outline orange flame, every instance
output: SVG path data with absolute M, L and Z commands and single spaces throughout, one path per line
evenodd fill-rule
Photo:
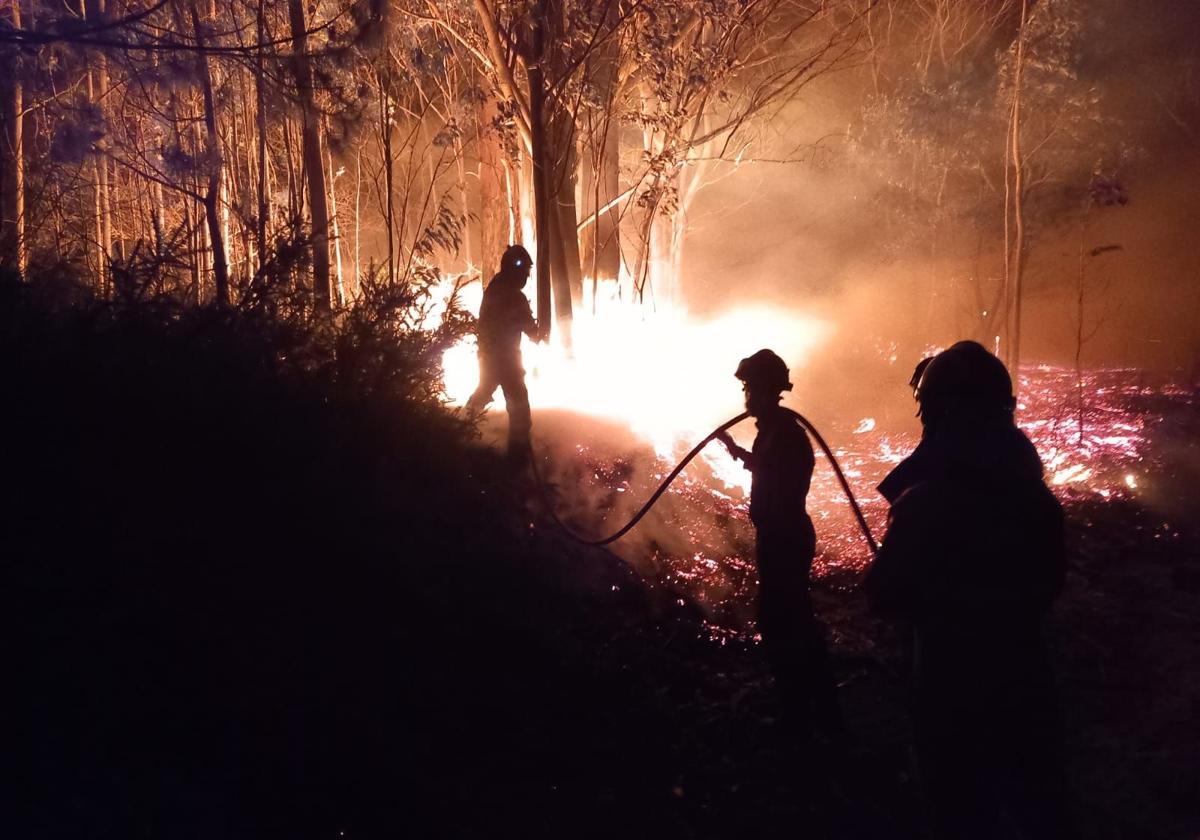
M 610 294 L 597 303 L 596 315 L 589 310 L 577 313 L 572 325 L 572 348 L 567 351 L 560 328 L 549 344 L 540 345 L 524 340 L 523 351 L 531 403 L 534 408 L 561 408 L 596 417 L 624 422 L 639 437 L 647 441 L 663 459 L 672 459 L 743 407 L 740 386 L 733 374 L 739 359 L 763 347 L 771 347 L 795 369 L 832 335 L 832 327 L 819 319 L 764 306 L 736 308 L 711 318 L 696 317 L 681 306 L 630 303 Z M 453 404 L 464 404 L 478 382 L 478 368 L 473 338 L 447 351 L 443 360 L 446 391 Z M 748 488 L 748 473 L 716 445 L 704 453 L 715 474 L 730 487 Z M 477 283 L 460 292 L 465 308 L 477 313 L 482 291 Z

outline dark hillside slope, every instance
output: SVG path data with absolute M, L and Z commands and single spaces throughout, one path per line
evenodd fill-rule
M 644 620 L 649 605 L 624 566 L 603 552 L 588 556 L 588 575 L 567 579 L 523 521 L 495 458 L 470 446 L 466 429 L 429 404 L 344 398 L 317 373 L 280 363 L 275 336 L 243 318 L 199 312 L 169 321 L 90 310 L 50 314 L 9 285 L 0 312 L 0 371 L 7 390 L 3 421 L 9 496 L 0 542 L 11 631 L 6 695 L 15 703 L 6 746 L 18 807 L 6 815 L 7 834 L 36 837 L 318 837 L 467 835 L 473 828 L 561 836 L 566 824 L 602 835 L 636 821 L 669 819 L 671 776 L 661 721 L 666 701 L 598 653 L 595 644 L 621 634 L 620 622 Z

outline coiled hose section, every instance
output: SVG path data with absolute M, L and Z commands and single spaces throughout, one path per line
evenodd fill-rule
M 677 465 L 631 519 L 617 531 L 605 538 L 593 539 L 578 534 L 558 517 L 549 498 L 537 467 L 537 459 L 530 447 L 530 458 L 534 474 L 546 508 L 554 522 L 570 537 L 581 544 L 598 547 L 607 545 L 619 539 L 635 527 L 683 470 L 703 449 L 710 442 L 723 432 L 751 416 L 747 412 L 743 412 L 717 427 L 695 446 Z M 858 524 L 873 556 L 878 553 L 878 546 L 841 467 L 827 443 L 810 421 L 802 415 L 790 409 L 783 409 L 806 429 L 815 439 L 831 465 L 856 518 Z

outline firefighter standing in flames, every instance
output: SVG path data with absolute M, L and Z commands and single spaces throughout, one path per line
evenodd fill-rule
M 752 472 L 750 517 L 756 529 L 756 561 L 759 577 L 758 625 L 783 706 L 783 721 L 792 734 L 803 742 L 816 730 L 828 735 L 840 736 L 844 728 L 830 662 L 821 627 L 813 614 L 809 576 L 815 552 L 815 531 L 805 505 L 815 465 L 814 449 L 805 432 L 779 403 L 783 392 L 792 388 L 787 367 L 780 357 L 766 348 L 741 361 L 735 375 L 743 382 L 746 410 L 756 419 L 758 432 L 750 451 L 738 446 L 726 432 L 717 438 Z
M 508 452 L 510 459 L 521 462 L 526 455 L 530 445 L 531 415 L 528 394 L 525 382 L 520 345 L 522 333 L 535 340 L 542 340 L 528 300 L 522 291 L 531 273 L 532 260 L 527 250 L 520 245 L 512 245 L 503 253 L 500 271 L 487 286 L 482 299 L 478 323 L 478 355 L 480 370 L 480 383 L 466 404 L 468 414 L 478 414 L 490 403 L 497 387 L 502 389 L 509 419 Z

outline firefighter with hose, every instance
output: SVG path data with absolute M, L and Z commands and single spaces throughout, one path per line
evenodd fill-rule
M 747 412 L 756 419 L 758 432 L 750 451 L 738 446 L 724 430 L 716 436 L 752 473 L 750 516 L 756 530 L 756 561 L 759 577 L 758 626 L 782 704 L 785 730 L 801 744 L 816 734 L 839 739 L 845 730 L 822 628 L 813 614 L 809 576 L 815 552 L 815 531 L 805 505 L 815 466 L 814 449 L 805 432 L 780 402 L 783 391 L 792 390 L 787 366 L 775 352 L 764 349 L 741 361 L 734 375 L 742 381 Z
M 528 300 L 522 291 L 531 273 L 532 260 L 527 250 L 521 245 L 510 245 L 502 255 L 500 271 L 485 288 L 478 321 L 478 355 L 480 370 L 479 385 L 466 404 L 467 414 L 474 416 L 482 412 L 491 401 L 497 387 L 502 388 L 509 420 L 508 439 L 508 458 L 515 464 L 522 464 L 528 456 L 530 443 L 531 415 L 520 346 L 522 333 L 539 342 L 541 334 Z

